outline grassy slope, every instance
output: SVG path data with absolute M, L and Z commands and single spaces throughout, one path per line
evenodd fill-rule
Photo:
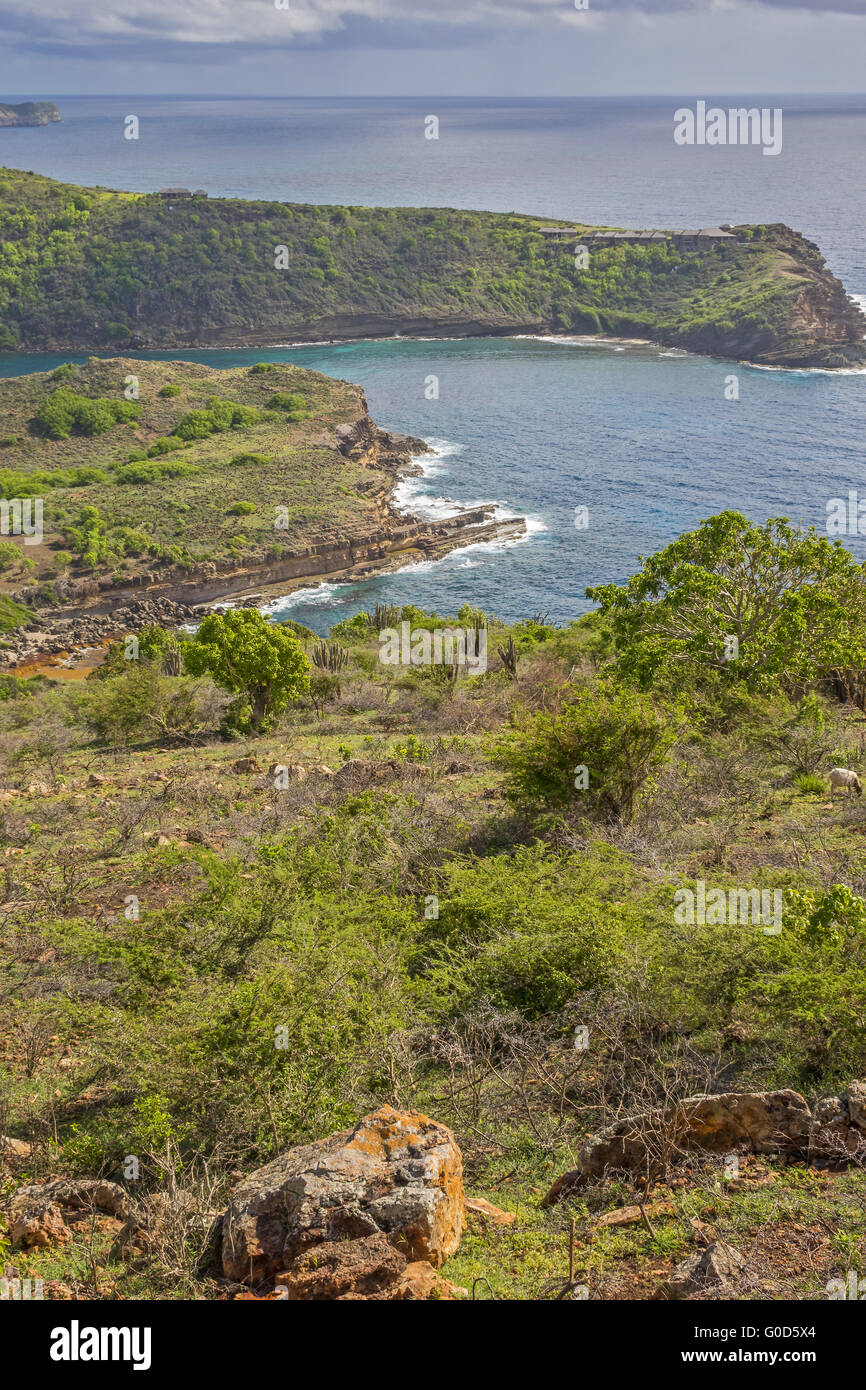
M 810 243 L 783 226 L 741 229 L 737 242 L 702 253 L 663 248 L 613 247 L 592 252 L 589 270 L 577 272 L 568 246 L 549 246 L 537 232 L 543 218 L 457 210 L 320 207 L 222 199 L 181 201 L 69 185 L 12 170 L 0 170 L 0 347 L 110 348 L 271 342 L 332 332 L 355 336 L 398 331 L 502 332 L 515 327 L 636 333 L 722 355 L 838 365 L 862 358 L 863 321 Z M 273 268 L 277 246 L 288 247 L 289 269 Z
M 614 1181 L 550 1211 L 539 1200 L 601 1118 L 590 1070 L 558 1097 L 558 1080 L 574 1060 L 567 1029 L 521 1064 L 486 1070 L 481 1049 L 474 1072 L 424 1066 L 422 1039 L 448 1036 L 449 1019 L 475 1016 L 462 991 L 478 987 L 477 959 L 494 964 L 513 936 L 536 937 L 534 967 L 513 958 L 516 976 L 545 978 L 544 940 L 557 902 L 577 918 L 597 902 L 600 922 L 628 924 L 619 968 L 626 977 L 632 952 L 657 964 L 637 989 L 650 1013 L 626 1034 L 628 1054 L 672 1066 L 669 1041 L 689 1041 L 730 1088 L 795 1085 L 813 1099 L 851 1076 L 854 1058 L 841 1058 L 832 1020 L 796 1021 L 784 989 L 774 1004 L 772 970 L 764 999 L 749 988 L 767 964 L 748 931 L 739 945 L 724 931 L 671 933 L 671 893 L 681 878 L 826 886 L 843 873 L 862 892 L 866 855 L 858 804 L 796 791 L 789 773 L 747 730 L 684 746 L 632 828 L 561 840 L 551 872 L 522 880 L 513 856 L 524 831 L 509 816 L 481 729 L 501 728 L 515 691 L 498 667 L 449 696 L 422 672 L 393 673 L 375 663 L 375 644 L 358 641 L 341 687 L 322 718 L 301 708 L 278 731 L 249 745 L 101 746 L 87 735 L 70 691 L 0 705 L 7 877 L 0 975 L 7 996 L 0 1045 L 9 1074 L 7 1127 L 37 1145 L 23 1174 L 117 1172 L 118 1155 L 162 1144 L 162 1109 L 135 1111 L 141 1096 L 167 1096 L 174 1128 L 210 1151 L 218 1188 L 274 1153 L 262 1093 L 280 1122 L 278 1146 L 318 1136 L 382 1099 L 420 1106 L 454 1127 L 464 1152 L 467 1189 L 518 1215 L 513 1227 L 492 1228 L 475 1218 L 444 1274 L 467 1288 L 484 1275 L 499 1298 L 552 1298 L 566 1277 L 569 1221 L 576 1222 L 576 1274 L 596 1298 L 649 1298 L 702 1233 L 731 1240 L 749 1259 L 739 1297 L 824 1299 L 826 1281 L 866 1261 L 866 1174 L 859 1168 L 836 1174 L 744 1158 L 741 1180 L 728 1182 L 715 1164 L 681 1169 L 652 1192 L 652 1226 L 596 1227 L 601 1214 L 634 1201 L 642 1189 Z M 63 1278 L 83 1297 L 213 1297 L 218 1290 L 156 1256 L 129 1266 L 108 1257 L 111 1234 L 83 1229 L 70 1247 L 15 1258 L 22 1273 Z M 315 1019 L 309 1063 L 332 1047 L 350 1059 L 338 1080 L 308 1072 L 303 1052 L 272 1075 L 266 1041 L 291 1004 L 270 999 L 269 981 L 286 971 Z M 232 771 L 232 761 L 250 751 L 259 761 L 338 766 L 347 753 L 398 764 L 369 800 L 316 774 L 278 793 L 266 773 Z M 414 919 L 414 998 L 405 1021 L 420 1051 L 390 1053 L 384 1036 L 365 1035 L 365 991 L 378 991 L 383 1030 L 398 989 L 394 954 Z M 528 647 L 521 661 L 521 698 L 535 704 L 580 654 L 573 637 L 560 633 Z M 421 922 L 424 897 L 443 866 L 457 860 L 457 879 L 440 885 L 442 922 L 459 924 L 439 1005 L 428 992 L 438 924 Z M 846 762 L 863 756 L 863 736 L 855 711 L 829 706 L 827 740 Z M 268 884 L 288 837 L 298 840 L 289 874 Z M 330 1028 L 337 999 L 341 1032 L 321 1043 L 314 1027 Z M 352 919 L 361 935 L 341 946 L 337 923 Z M 618 1075 L 613 1031 L 592 1046 L 611 1047 L 611 1086 Z M 140 922 L 123 920 L 129 893 L 141 900 Z M 840 1004 L 857 975 L 839 973 Z M 508 968 L 495 975 L 499 991 L 512 989 Z M 323 975 L 321 996 L 305 963 Z M 808 974 L 796 986 L 808 999 Z

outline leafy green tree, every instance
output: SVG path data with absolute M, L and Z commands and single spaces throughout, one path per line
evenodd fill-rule
M 866 659 L 866 577 L 843 544 L 793 526 L 783 517 L 757 525 L 732 510 L 711 518 L 644 562 L 641 569 L 622 586 L 606 585 L 586 589 L 611 624 L 620 672 L 646 689 L 664 680 L 700 684 L 701 679 L 717 672 L 755 692 L 806 687 L 832 670 L 862 665 Z
M 256 609 L 240 609 L 207 616 L 193 639 L 185 645 L 184 655 L 186 667 L 194 676 L 209 673 L 217 685 L 234 692 L 249 706 L 249 721 L 253 730 L 260 731 L 270 719 L 307 690 L 310 665 L 295 636 L 284 628 L 272 623 Z

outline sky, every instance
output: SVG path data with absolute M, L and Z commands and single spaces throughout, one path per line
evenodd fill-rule
M 526 96 L 859 93 L 866 90 L 866 0 L 581 0 L 37 0 L 0 0 L 0 99 L 51 99 L 72 94 L 305 95 L 385 96 L 389 95 Z

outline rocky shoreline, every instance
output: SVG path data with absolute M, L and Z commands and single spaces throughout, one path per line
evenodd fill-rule
M 370 533 L 314 543 L 271 560 L 263 556 L 206 561 L 192 570 L 174 566 L 117 581 L 112 578 L 58 579 L 53 586 L 62 606 L 37 610 L 36 621 L 7 635 L 0 668 L 8 674 L 43 663 L 61 670 L 73 667 L 89 652 L 153 624 L 176 628 L 199 621 L 217 605 L 257 606 L 296 589 L 330 581 L 358 579 L 395 571 L 423 560 L 440 559 L 455 549 L 492 540 L 519 539 L 527 533 L 524 518 L 496 519 L 494 505 L 471 508 L 442 521 L 426 522 L 397 511 L 393 504 L 394 489 L 401 478 L 423 472 L 414 459 L 431 451 L 424 440 L 379 429 L 367 415 L 336 430 L 337 445 L 345 457 L 358 461 L 371 461 L 391 475 L 392 485 L 381 501 L 381 523 Z M 13 596 L 25 606 L 37 591 L 24 588 Z

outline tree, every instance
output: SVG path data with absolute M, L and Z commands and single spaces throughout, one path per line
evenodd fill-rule
M 193 676 L 209 673 L 216 684 L 237 694 L 249 707 L 246 717 L 254 730 L 260 731 L 270 719 L 307 690 L 310 665 L 295 636 L 285 628 L 271 622 L 255 609 L 238 609 L 210 615 L 203 621 L 195 637 L 186 644 L 184 654 L 186 668 Z
M 804 688 L 835 669 L 862 665 L 866 659 L 866 575 L 841 542 L 819 537 L 812 527 L 807 532 L 778 517 L 758 526 L 737 512 L 727 511 L 709 519 L 647 560 L 625 585 L 598 586 L 585 590 L 611 624 L 620 672 L 646 689 L 673 673 L 678 685 L 717 673 L 754 691 L 772 691 L 782 685 L 789 691 Z

